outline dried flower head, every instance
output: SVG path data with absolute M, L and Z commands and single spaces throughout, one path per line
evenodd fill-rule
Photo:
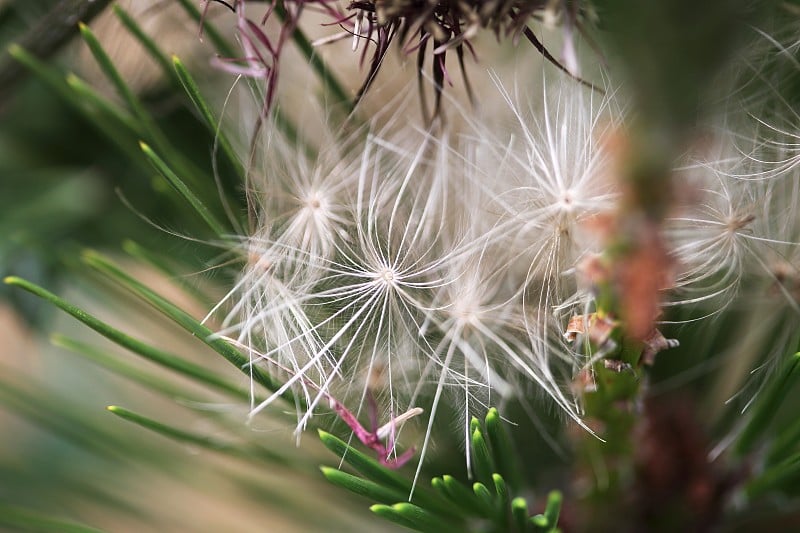
M 434 116 L 439 113 L 442 91 L 445 84 L 453 84 L 446 66 L 446 58 L 449 51 L 455 52 L 465 85 L 471 101 L 474 97 L 464 69 L 465 51 L 475 56 L 475 52 L 470 41 L 482 30 L 489 30 L 499 40 L 509 38 L 516 42 L 522 35 L 550 62 L 568 74 L 577 75 L 577 61 L 571 35 L 572 28 L 581 29 L 584 20 L 582 7 L 576 2 L 568 6 L 545 1 L 497 0 L 432 1 L 422 0 L 365 0 L 351 2 L 347 10 L 356 12 L 341 20 L 353 21 L 346 31 L 354 36 L 354 49 L 361 39 L 373 42 L 375 46 L 366 80 L 356 98 L 363 96 L 376 76 L 392 41 L 398 40 L 406 53 L 417 52 L 417 68 L 422 71 L 428 49 L 432 54 L 432 75 L 435 91 Z M 561 64 L 545 47 L 529 27 L 529 22 L 537 17 L 552 22 L 562 20 L 567 30 L 565 34 L 565 61 L 569 68 Z M 421 77 L 420 88 L 424 114 L 428 117 Z
M 591 16 L 580 2 L 556 3 L 543 0 L 465 0 L 456 2 L 419 0 L 373 0 L 351 1 L 343 11 L 327 0 L 283 0 L 271 4 L 258 23 L 247 17 L 244 0 L 229 3 L 222 0 L 213 0 L 236 12 L 238 33 L 245 55 L 241 58 L 218 58 L 215 63 L 226 71 L 265 80 L 265 111 L 273 107 L 282 51 L 289 39 L 298 38 L 301 15 L 308 7 L 320 11 L 344 31 L 317 39 L 313 44 L 319 45 L 353 37 L 353 50 L 357 51 L 362 41 L 374 45 L 369 61 L 369 68 L 353 102 L 353 107 L 362 99 L 373 83 L 393 42 L 397 41 L 404 54 L 416 53 L 420 97 L 424 116 L 431 118 L 439 115 L 443 88 L 453 83 L 446 61 L 448 52 L 455 52 L 465 87 L 471 101 L 475 98 L 464 67 L 466 54 L 478 57 L 470 41 L 482 30 L 491 31 L 498 40 L 509 39 L 516 43 L 523 36 L 549 62 L 568 75 L 590 87 L 594 86 L 578 77 L 578 60 L 573 40 L 574 30 L 583 32 L 586 21 Z M 528 25 L 533 20 L 542 20 L 550 26 L 560 22 L 564 28 L 563 64 L 551 54 Z M 432 57 L 431 71 L 435 96 L 434 111 L 430 114 L 425 97 L 425 81 L 422 73 L 429 49 Z M 265 28 L 267 21 L 276 15 L 281 29 L 277 36 L 272 36 Z M 369 46 L 364 46 L 359 61 L 365 63 Z M 307 44 L 303 34 L 301 48 Z
M 289 389 L 298 397 L 298 430 L 305 427 L 317 409 L 332 402 L 358 417 L 374 410 L 382 420 L 424 407 L 427 425 L 420 453 L 426 454 L 444 403 L 462 413 L 460 424 L 468 440 L 470 418 L 505 400 L 521 401 L 535 414 L 532 396 L 545 396 L 579 424 L 581 411 L 570 389 L 573 373 L 583 365 L 583 354 L 563 336 L 570 315 L 590 304 L 591 294 L 580 290 L 575 279 L 577 262 L 597 248 L 581 227 L 612 206 L 616 194 L 608 177 L 602 137 L 621 119 L 613 101 L 569 81 L 548 89 L 540 117 L 519 108 L 506 92 L 512 125 L 470 118 L 462 131 L 401 130 L 399 134 L 384 128 L 360 138 L 337 140 L 333 134 L 320 153 L 310 155 L 270 127 L 247 192 L 257 216 L 241 246 L 248 263 L 237 286 L 228 296 L 229 311 L 218 334 L 248 348 L 254 365 L 265 365 L 284 379 L 284 386 L 252 407 L 253 416 Z

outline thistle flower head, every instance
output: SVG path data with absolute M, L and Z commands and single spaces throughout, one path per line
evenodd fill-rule
M 475 98 L 464 68 L 465 51 L 477 57 L 471 42 L 481 30 L 492 31 L 498 40 L 509 38 L 516 42 L 523 35 L 544 58 L 556 67 L 587 85 L 591 85 L 577 78 L 578 64 L 572 38 L 573 29 L 583 29 L 584 9 L 577 3 L 570 7 L 541 1 L 499 0 L 482 1 L 470 0 L 457 2 L 408 0 L 366 0 L 351 2 L 348 7 L 349 15 L 343 15 L 338 22 L 348 24 L 345 36 L 353 35 L 353 49 L 357 49 L 360 40 L 374 42 L 375 46 L 368 75 L 358 94 L 357 101 L 365 94 L 374 80 L 393 41 L 398 40 L 406 53 L 416 52 L 418 66 L 423 67 L 429 46 L 432 51 L 432 70 L 435 94 L 434 116 L 439 114 L 442 92 L 445 85 L 452 85 L 452 78 L 446 66 L 447 53 L 454 51 L 457 55 L 467 93 L 474 103 Z M 554 57 L 536 36 L 527 24 L 537 15 L 552 24 L 559 20 L 565 25 L 564 56 L 565 66 Z M 420 76 L 420 91 L 424 115 L 429 117 L 422 80 Z
M 490 120 L 468 120 L 465 130 L 441 130 L 436 137 L 423 130 L 396 136 L 384 129 L 357 140 L 333 141 L 313 159 L 274 133 L 269 136 L 261 166 L 250 180 L 249 192 L 256 223 L 244 243 L 249 260 L 237 286 L 228 297 L 233 306 L 219 333 L 249 348 L 254 366 L 264 364 L 283 377 L 285 385 L 251 409 L 254 415 L 290 388 L 303 401 L 298 404 L 298 429 L 305 427 L 317 409 L 334 400 L 358 417 L 367 409 L 390 418 L 423 406 L 428 420 L 421 453 L 426 454 L 443 401 L 462 411 L 461 428 L 468 441 L 471 416 L 509 398 L 528 403 L 532 391 L 539 391 L 580 424 L 580 409 L 568 386 L 583 357 L 563 335 L 570 315 L 590 304 L 590 294 L 577 290 L 576 263 L 594 248 L 592 240 L 582 238 L 582 226 L 611 206 L 617 193 L 607 175 L 607 156 L 602 147 L 604 134 L 618 124 L 621 114 L 610 98 L 602 98 L 580 86 L 564 83 L 549 91 L 539 118 L 521 108 L 502 89 L 513 122 L 497 130 Z
M 353 106 L 357 105 L 373 84 L 393 42 L 398 42 L 404 53 L 416 53 L 419 70 L 419 90 L 424 116 L 431 120 L 440 114 L 443 89 L 447 85 L 453 85 L 452 77 L 446 65 L 448 51 L 456 54 L 467 94 L 471 102 L 476 101 L 464 67 L 464 58 L 467 53 L 478 59 L 471 42 L 480 30 L 492 31 L 498 40 L 509 38 L 515 42 L 522 36 L 551 64 L 586 86 L 594 86 L 578 77 L 578 60 L 573 38 L 575 30 L 583 32 L 588 10 L 578 2 L 569 6 L 546 1 L 498 0 L 483 1 L 471 0 L 457 2 L 414 0 L 353 0 L 342 10 L 326 0 L 284 0 L 269 5 L 259 23 L 248 18 L 244 0 L 227 1 L 215 0 L 236 14 L 236 26 L 245 56 L 238 58 L 216 58 L 214 62 L 218 67 L 230 73 L 264 80 L 264 115 L 271 111 L 275 101 L 281 58 L 285 44 L 292 38 L 301 40 L 304 46 L 321 45 L 352 37 L 353 51 L 357 51 L 361 42 L 372 43 L 374 47 L 363 83 L 356 93 Z M 309 6 L 325 14 L 330 20 L 327 26 L 337 25 L 344 30 L 337 34 L 320 37 L 312 43 L 297 32 L 302 15 Z M 554 57 L 529 27 L 529 22 L 543 18 L 549 26 L 562 22 L 564 27 L 563 63 Z M 435 102 L 433 114 L 429 113 L 421 69 L 425 63 L 428 50 L 431 50 L 432 71 Z M 347 92 L 332 77 L 325 75 L 338 100 L 347 100 Z M 276 32 L 266 30 L 266 23 L 274 14 L 279 19 L 280 29 Z M 367 58 L 367 45 L 361 53 L 359 62 L 363 65 Z M 313 59 L 317 69 L 324 67 Z
M 332 134 L 325 149 L 311 155 L 273 132 L 248 186 L 255 222 L 243 245 L 249 260 L 238 285 L 228 298 L 232 306 L 219 333 L 249 347 L 253 365 L 269 365 L 286 383 L 274 394 L 252 407 L 253 416 L 289 389 L 298 397 L 298 430 L 306 426 L 319 408 L 332 405 L 355 420 L 369 415 L 372 426 L 358 437 L 387 460 L 394 452 L 377 422 L 425 409 L 417 421 L 426 426 L 424 441 L 413 443 L 425 455 L 444 405 L 461 411 L 463 436 L 469 438 L 469 418 L 493 404 L 518 400 L 535 412 L 531 397 L 542 395 L 582 426 L 581 390 L 572 388 L 575 378 L 614 348 L 611 330 L 625 327 L 623 316 L 596 318 L 595 285 L 580 283 L 581 265 L 591 265 L 604 244 L 592 234 L 625 195 L 613 177 L 615 155 L 607 141 L 623 129 L 625 114 L 612 93 L 602 96 L 568 81 L 546 86 L 541 106 L 527 106 L 500 87 L 509 120 L 464 115 L 464 125 L 431 133 L 423 128 L 396 134 L 385 128 L 339 141 Z M 712 315 L 734 298 L 746 277 L 766 274 L 786 295 L 793 292 L 791 267 L 796 248 L 795 224 L 781 225 L 781 218 L 796 220 L 798 190 L 792 143 L 770 144 L 756 134 L 767 122 L 756 120 L 756 132 L 749 137 L 737 129 L 737 144 L 720 134 L 723 151 L 683 167 L 683 193 L 664 225 L 647 227 L 675 258 L 676 282 L 669 305 L 708 304 Z M 677 345 L 656 331 L 642 332 L 643 358 L 651 363 L 654 352 Z M 648 256 L 636 265 L 666 269 L 673 257 Z M 611 359 L 604 367 L 621 372 L 632 369 L 632 363 Z M 607 327 L 604 336 L 585 339 L 599 333 L 590 321 Z M 576 327 L 576 317 L 584 317 L 583 329 Z

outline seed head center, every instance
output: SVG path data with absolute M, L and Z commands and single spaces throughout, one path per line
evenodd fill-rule
M 566 211 L 572 211 L 575 207 L 574 203 L 573 192 L 570 190 L 566 190 L 562 195 L 560 201 L 562 208 Z
M 388 266 L 384 266 L 378 270 L 374 274 L 375 280 L 379 282 L 385 286 L 394 286 L 396 283 L 398 278 L 398 274 L 395 270 Z
M 393 282 L 395 278 L 395 274 L 394 271 L 388 268 L 384 268 L 380 273 L 380 276 L 384 281 L 389 282 Z
M 744 215 L 740 216 L 730 216 L 726 222 L 726 226 L 729 233 L 735 233 L 743 229 L 755 220 L 756 217 L 753 215 Z

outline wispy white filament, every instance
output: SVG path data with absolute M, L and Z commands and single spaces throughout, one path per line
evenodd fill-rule
M 314 156 L 273 133 L 265 149 L 265 167 L 253 179 L 249 193 L 256 223 L 242 244 L 248 265 L 226 300 L 229 309 L 219 333 L 249 348 L 252 365 L 265 365 L 283 378 L 283 387 L 251 408 L 254 416 L 289 389 L 304 401 L 298 404 L 298 430 L 305 428 L 321 401 L 332 396 L 357 414 L 373 399 L 382 407 L 384 420 L 423 406 L 427 420 L 421 451 L 424 456 L 444 402 L 463 413 L 459 424 L 468 443 L 470 415 L 511 397 L 529 405 L 531 389 L 539 390 L 581 426 L 581 408 L 570 387 L 575 372 L 590 360 L 562 335 L 571 316 L 591 310 L 592 294 L 575 279 L 581 261 L 603 248 L 592 232 L 593 221 L 612 211 L 621 195 L 607 139 L 624 133 L 624 115 L 612 93 L 602 96 L 566 80 L 557 86 L 546 86 L 541 105 L 524 107 L 504 89 L 499 90 L 509 109 L 509 122 L 466 116 L 460 130 L 395 134 L 380 132 L 329 146 Z M 693 161 L 683 169 L 685 197 L 679 199 L 664 227 L 676 265 L 673 305 L 724 303 L 735 296 L 751 264 L 763 273 L 771 269 L 765 249 L 788 259 L 795 251 L 798 201 L 797 147 L 789 142 L 723 151 L 721 156 Z M 776 227 L 774 214 L 791 218 L 790 228 Z

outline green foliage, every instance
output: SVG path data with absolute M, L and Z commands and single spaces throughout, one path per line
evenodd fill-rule
M 0 247 L 0 276 L 23 271 L 36 281 L 53 288 L 66 272 L 62 264 L 83 246 L 117 247 L 121 234 L 135 239 L 147 247 L 161 247 L 166 236 L 141 223 L 141 217 L 157 220 L 159 224 L 202 239 L 211 237 L 206 220 L 224 221 L 244 213 L 241 168 L 231 160 L 230 143 L 224 139 L 218 122 L 198 108 L 204 101 L 184 95 L 183 84 L 193 82 L 159 47 L 124 9 L 116 7 L 113 12 L 148 55 L 164 69 L 166 86 L 158 85 L 144 93 L 136 93 L 125 81 L 92 31 L 71 21 L 72 32 L 82 37 L 120 99 L 108 98 L 90 82 L 59 67 L 60 61 L 45 61 L 37 49 L 29 50 L 30 38 L 3 45 L 2 69 L 9 62 L 29 78 L 4 108 L 0 139 L 0 170 L 4 177 L 0 192 L 4 235 L 8 236 Z M 173 256 L 183 269 L 205 269 L 218 250 L 200 246 L 192 254 Z M 19 0 L 1 11 L 34 21 L 43 14 Z M 155 158 L 143 158 L 139 143 L 144 142 L 164 165 L 155 171 L 168 169 L 174 179 L 165 183 L 160 176 L 153 181 Z M 34 300 L 22 298 L 17 291 L 3 291 L 3 295 L 25 310 L 29 319 L 42 317 L 36 313 Z M 235 52 L 209 22 L 204 33 L 229 57 Z M 176 179 L 189 186 L 195 205 L 185 202 Z M 208 148 L 217 142 L 223 156 L 215 166 Z M 115 194 L 123 196 L 132 209 L 119 209 Z M 69 18 L 62 11 L 79 2 L 58 2 L 62 18 Z M 200 16 L 192 1 L 183 6 L 191 16 Z M 13 18 L 0 18 L 0 28 L 12 23 Z M 106 2 L 86 2 L 94 11 Z M 196 216 L 198 206 L 205 208 L 204 217 Z M 13 40 L 13 31 L 4 36 Z M 213 227 L 222 230 L 222 222 Z
M 226 232 L 223 226 L 197 196 L 192 191 L 146 143 L 140 141 L 140 148 L 147 158 L 158 171 L 181 196 L 184 197 L 193 208 L 208 225 L 217 236 L 223 236 Z
M 800 494 L 800 435 L 797 422 L 784 427 L 773 428 L 773 420 L 793 388 L 797 386 L 800 363 L 800 351 L 789 357 L 774 380 L 767 384 L 756 399 L 737 439 L 734 448 L 736 454 L 744 456 L 752 456 L 757 444 L 772 443 L 767 447 L 766 456 L 762 459 L 764 464 L 748 482 L 745 489 L 748 498 L 753 499 L 781 492 L 794 495 Z M 764 455 L 762 450 L 758 455 Z
M 447 474 L 430 480 L 431 489 L 417 486 L 399 473 L 385 467 L 329 433 L 320 431 L 320 437 L 324 445 L 346 464 L 358 472 L 361 476 L 352 475 L 330 467 L 322 467 L 323 475 L 332 483 L 375 502 L 370 508 L 376 515 L 410 529 L 422 532 L 461 531 L 492 532 L 519 532 L 556 531 L 562 496 L 559 491 L 549 493 L 543 513 L 531 515 L 527 500 L 519 495 L 518 466 L 512 463 L 519 457 L 510 449 L 510 441 L 497 410 L 491 407 L 483 424 L 474 417 L 471 422 L 472 485 L 467 484 Z M 513 487 L 506 483 L 506 477 L 515 480 Z
M 40 514 L 26 509 L 9 506 L 0 503 L 0 525 L 9 528 L 13 528 L 18 531 L 35 532 L 42 532 L 44 533 L 57 531 L 61 533 L 100 533 L 100 530 L 86 526 Z
M 273 378 L 258 368 L 249 369 L 249 359 L 227 342 L 214 336 L 214 332 L 189 314 L 125 272 L 111 261 L 94 252 L 85 252 L 84 257 L 86 264 L 90 266 L 151 305 L 162 314 L 173 321 L 189 333 L 200 340 L 255 381 L 271 391 L 277 390 L 280 386 Z M 288 392 L 282 396 L 293 403 L 293 396 Z
M 247 397 L 245 391 L 221 378 L 216 374 L 192 362 L 138 340 L 111 326 L 83 310 L 69 303 L 46 290 L 22 279 L 14 277 L 7 277 L 4 283 L 19 287 L 46 300 L 67 313 L 110 340 L 147 359 L 205 385 L 242 399 Z
M 742 455 L 746 454 L 752 450 L 758 439 L 763 439 L 767 428 L 770 424 L 791 387 L 797 379 L 797 375 L 800 370 L 800 351 L 791 356 L 778 373 L 778 378 L 767 386 L 765 390 L 761 392 L 751 414 L 737 440 L 735 450 L 737 454 Z
M 313 468 L 309 460 L 296 452 L 290 444 L 281 446 L 271 441 L 263 442 L 251 433 L 242 434 L 242 421 L 204 410 L 201 406 L 223 394 L 241 404 L 246 402 L 248 394 L 220 372 L 181 356 L 146 344 L 109 325 L 95 316 L 36 285 L 19 278 L 8 277 L 6 283 L 25 290 L 42 298 L 120 346 L 165 369 L 193 386 L 189 390 L 167 374 L 142 369 L 96 346 L 61 336 L 54 336 L 54 342 L 105 368 L 115 375 L 188 407 L 219 429 L 226 437 L 222 438 L 210 432 L 181 428 L 179 423 L 156 419 L 119 406 L 107 407 L 109 412 L 124 420 L 184 446 L 230 458 L 252 468 L 273 471 L 277 468 L 289 469 L 295 477 L 310 473 Z M 77 448 L 98 458 L 109 457 L 161 468 L 164 461 L 169 462 L 169 453 L 160 446 L 151 448 L 120 437 L 117 430 L 107 424 L 98 425 L 70 410 L 65 411 L 63 403 L 52 397 L 52 404 L 8 383 L 0 387 L 0 403 L 54 435 L 73 443 Z M 211 332 L 183 310 L 159 296 L 151 289 L 119 271 L 110 261 L 94 253 L 86 253 L 87 262 L 137 295 L 148 301 L 167 318 L 173 320 L 235 366 L 237 371 L 247 371 L 242 367 L 246 360 L 236 349 L 224 341 L 211 338 Z M 24 530 L 39 531 L 41 524 L 58 524 L 32 510 L 21 509 L 8 515 L 0 523 L 20 527 Z M 261 477 L 266 484 L 249 487 L 247 491 L 258 490 L 253 494 L 271 494 L 265 503 L 276 506 L 282 499 L 268 490 L 271 476 Z M 268 375 L 256 374 L 265 385 L 275 385 Z M 89 531 L 91 529 L 75 527 L 74 531 Z M 312 517 L 297 517 L 299 523 Z M 65 528 L 74 527 L 65 521 Z M 62 480 L 58 486 L 67 487 Z

